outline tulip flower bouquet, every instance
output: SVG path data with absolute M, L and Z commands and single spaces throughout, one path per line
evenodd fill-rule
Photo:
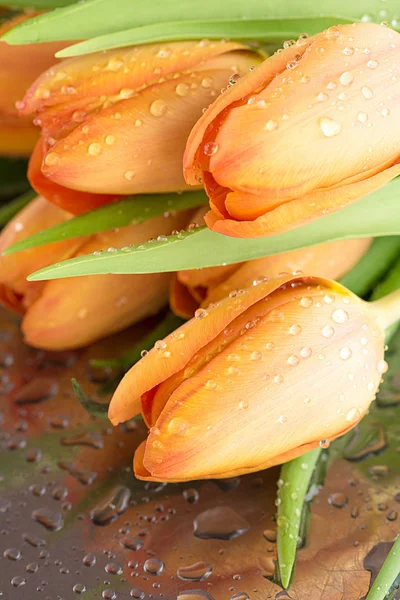
M 315 472 L 327 458 L 327 447 L 340 448 L 341 440 L 368 414 L 388 366 L 383 355 L 400 319 L 400 39 L 395 0 L 347 3 L 328 0 L 317 10 L 306 0 L 235 0 L 228 2 L 93 0 L 72 4 L 67 0 L 36 0 L 33 13 L 25 11 L 25 0 L 12 0 L 13 13 L 4 10 L 0 33 L 0 191 L 3 201 L 0 211 L 0 300 L 6 308 L 21 314 L 21 329 L 27 345 L 54 352 L 81 348 L 153 316 L 145 334 L 121 360 L 107 416 L 114 426 L 140 416 L 149 432 L 134 452 L 135 478 L 160 483 L 231 478 L 282 465 L 277 503 L 277 553 L 275 582 L 287 589 L 292 581 L 298 539 Z M 370 593 L 370 600 L 384 598 L 398 576 L 397 539 Z M 197 599 L 211 597 L 200 590 L 188 590 Z M 76 394 L 85 402 L 85 393 L 75 381 Z M 232 596 L 238 600 L 253 597 L 247 594 Z

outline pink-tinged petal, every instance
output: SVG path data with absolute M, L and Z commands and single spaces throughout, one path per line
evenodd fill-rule
M 264 317 L 247 332 L 232 343 L 174 391 L 149 435 L 142 462 L 153 480 L 175 481 L 243 474 L 265 468 L 299 454 L 316 445 L 323 439 L 331 440 L 356 424 L 367 411 L 382 377 L 376 366 L 383 357 L 383 336 L 369 307 L 355 297 L 343 296 L 328 286 L 311 285 L 273 293 L 271 297 L 280 296 L 280 307 Z M 331 319 L 335 311 L 345 311 L 347 319 Z M 292 335 L 289 328 L 297 325 L 298 335 Z M 307 306 L 302 303 L 303 294 L 307 294 Z M 366 345 L 361 335 L 365 328 Z

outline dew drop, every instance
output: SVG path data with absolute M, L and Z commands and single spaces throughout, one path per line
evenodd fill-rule
M 289 333 L 294 336 L 298 335 L 301 333 L 302 329 L 302 327 L 298 324 L 293 324 L 289 329 Z
M 95 142 L 94 142 L 90 144 L 88 148 L 88 153 L 92 156 L 98 156 L 101 152 L 102 149 L 100 144 Z
M 338 324 L 344 324 L 348 319 L 348 314 L 345 310 L 341 309 L 338 309 L 333 312 L 331 317 L 334 322 Z
M 265 129 L 268 131 L 273 131 L 277 129 L 278 129 L 279 125 L 276 121 L 272 120 L 268 120 L 265 126 Z
M 51 152 L 47 154 L 44 161 L 46 166 L 56 166 L 59 162 L 59 155 L 55 152 Z
M 278 422 L 282 424 L 285 424 L 288 420 L 288 418 L 286 416 L 282 415 L 278 418 Z
M 313 301 L 311 297 L 305 296 L 300 299 L 300 305 L 305 308 L 308 308 L 312 306 L 313 305 Z
M 387 372 L 388 370 L 388 363 L 384 360 L 382 359 L 377 362 L 377 369 L 378 373 L 383 374 Z
M 368 119 L 368 114 L 364 112 L 360 111 L 357 115 L 357 120 L 362 123 L 365 123 Z
M 108 145 L 112 145 L 114 144 L 116 140 L 114 136 L 112 135 L 107 135 L 105 139 L 105 143 Z
M 161 574 L 162 573 L 164 569 L 164 565 L 163 561 L 157 558 L 152 557 L 146 560 L 143 567 L 145 572 L 151 575 L 157 576 Z
M 363 86 L 361 89 L 361 92 L 363 96 L 367 99 L 372 99 L 373 95 L 373 91 L 368 87 L 367 86 Z
M 323 440 L 320 440 L 319 444 L 321 448 L 325 449 L 329 448 L 330 444 L 329 440 L 325 439 L 321 439 Z
M 83 559 L 83 564 L 88 567 L 91 567 L 95 566 L 96 562 L 96 557 L 94 554 L 90 553 L 88 554 L 86 554 Z
M 11 579 L 11 584 L 15 587 L 20 587 L 26 584 L 26 579 L 20 576 L 16 576 Z
M 333 137 L 339 134 L 341 130 L 341 125 L 336 121 L 328 117 L 321 117 L 318 121 L 318 123 L 322 132 L 325 137 Z
M 167 426 L 169 434 L 174 435 L 185 435 L 186 432 L 188 427 L 187 422 L 186 422 L 182 419 L 178 417 L 175 417 L 169 421 L 168 426 Z
M 205 155 L 210 157 L 214 155 L 218 152 L 219 147 L 217 143 L 212 141 L 204 144 L 203 151 Z
M 353 421 L 357 421 L 359 420 L 361 416 L 361 412 L 360 410 L 356 408 L 353 408 L 349 410 L 346 415 L 346 420 L 351 422 Z
M 329 98 L 328 94 L 324 92 L 320 92 L 317 96 L 318 101 L 323 102 L 329 99 Z
M 199 561 L 199 562 L 186 566 L 178 568 L 177 573 L 178 578 L 184 581 L 203 581 L 211 575 L 212 571 L 212 567 L 208 562 Z
M 354 79 L 353 75 L 350 72 L 346 71 L 342 73 L 339 79 L 339 80 L 342 85 L 346 87 L 350 86 Z
M 73 591 L 78 594 L 82 594 L 82 593 L 86 592 L 86 587 L 85 585 L 81 583 L 78 583 L 73 586 Z
M 309 358 L 312 354 L 312 348 L 308 347 L 303 347 L 300 351 L 300 356 L 305 359 Z
M 328 501 L 331 505 L 337 508 L 343 508 L 347 505 L 348 501 L 348 499 L 346 495 L 340 492 L 336 493 L 334 493 L 329 496 Z
M 345 361 L 350 359 L 352 355 L 352 352 L 350 348 L 348 347 L 342 347 L 339 352 L 339 355 L 341 359 Z
M 332 326 L 326 325 L 328 326 L 323 327 L 321 331 L 323 337 L 328 338 L 332 337 L 334 334 L 334 329 Z
M 382 108 L 381 113 L 382 116 L 385 117 L 389 116 L 390 112 L 391 111 L 387 108 Z
M 296 355 L 292 355 L 288 357 L 287 362 L 290 366 L 295 366 L 299 364 L 299 359 Z
M 370 59 L 367 63 L 367 67 L 371 69 L 376 69 L 378 67 L 379 63 L 377 60 Z
M 190 88 L 188 84 L 184 83 L 180 83 L 176 86 L 175 90 L 176 94 L 181 97 L 184 97 L 188 95 L 190 90 Z
M 207 310 L 203 309 L 204 308 L 200 308 L 195 311 L 194 315 L 196 319 L 200 319 L 204 318 L 208 315 Z
M 157 117 L 161 117 L 165 115 L 167 111 L 167 105 L 165 101 L 161 99 L 156 99 L 151 103 L 150 108 L 150 112 L 153 116 Z

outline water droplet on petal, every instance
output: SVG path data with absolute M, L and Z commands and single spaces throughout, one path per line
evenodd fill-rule
M 268 120 L 265 126 L 265 129 L 268 131 L 273 131 L 277 129 L 278 129 L 279 125 L 276 121 L 272 120 Z
M 334 328 L 331 326 L 328 325 L 322 328 L 321 332 L 323 336 L 323 337 L 328 338 L 332 337 L 334 334 Z
M 215 155 L 219 148 L 218 144 L 215 142 L 209 142 L 205 144 L 204 145 L 203 150 L 205 155 L 207 156 L 211 156 Z
M 389 116 L 390 112 L 391 111 L 387 108 L 382 108 L 381 113 L 382 116 L 385 117 Z
M 188 84 L 184 83 L 180 83 L 176 86 L 175 90 L 176 94 L 181 97 L 184 97 L 188 95 L 190 90 L 190 88 Z
M 363 96 L 367 99 L 372 99 L 373 95 L 373 91 L 368 87 L 367 86 L 363 86 L 361 89 L 361 92 Z
M 367 67 L 371 69 L 376 69 L 378 67 L 379 63 L 377 60 L 370 59 L 367 63 Z
M 151 103 L 150 108 L 150 112 L 153 116 L 158 117 L 164 116 L 166 114 L 167 110 L 167 105 L 165 101 L 161 99 L 156 99 Z
M 338 309 L 333 312 L 331 317 L 334 322 L 338 324 L 344 324 L 348 319 L 348 314 L 345 310 L 341 309 Z
M 357 115 L 357 118 L 359 122 L 364 123 L 368 120 L 368 114 L 364 112 L 360 111 Z
M 348 347 L 342 347 L 339 352 L 339 355 L 342 360 L 346 360 L 345 361 L 350 359 L 352 355 L 352 352 L 350 348 Z
M 383 360 L 379 360 L 377 364 L 377 369 L 378 373 L 383 374 L 387 372 L 388 370 L 388 364 L 385 360 L 381 359 Z
M 51 152 L 47 154 L 44 161 L 46 166 L 56 166 L 59 162 L 59 155 L 55 152 Z
M 88 148 L 88 153 L 92 156 L 97 156 L 101 153 L 102 149 L 100 144 L 95 142 L 94 142 L 90 144 Z
M 323 134 L 327 137 L 333 137 L 339 134 L 341 130 L 341 125 L 336 121 L 328 117 L 322 117 L 317 121 Z
M 344 86 L 346 87 L 350 86 L 353 81 L 354 81 L 354 77 L 351 73 L 346 71 L 347 72 L 343 72 L 339 79 L 340 83 Z

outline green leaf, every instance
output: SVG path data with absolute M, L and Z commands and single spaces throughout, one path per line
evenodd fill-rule
M 387 271 L 389 267 L 400 254 L 400 236 L 387 237 L 377 238 L 372 244 L 368 251 L 354 267 L 341 279 L 340 283 L 359 296 L 364 297 L 371 291 L 374 286 L 382 277 Z
M 84 391 L 76 379 L 72 379 L 71 382 L 76 396 L 83 407 L 89 414 L 97 416 L 102 415 L 106 415 L 108 411 L 108 403 L 100 403 L 96 402 L 89 397 Z
M 95 255 L 85 255 L 47 267 L 31 275 L 28 280 L 35 281 L 93 274 L 116 273 L 143 273 L 166 272 L 235 263 L 329 241 L 349 238 L 396 235 L 400 235 L 400 212 L 398 208 L 398 199 L 400 191 L 400 178 L 350 206 L 294 230 L 266 238 L 248 239 L 231 238 L 211 231 L 205 227 L 168 237 L 166 241 L 153 241 L 121 251 L 110 253 L 103 251 Z
M 9 254 L 58 241 L 81 236 L 85 236 L 107 230 L 134 224 L 139 224 L 154 217 L 161 215 L 166 212 L 179 211 L 198 206 L 207 202 L 207 195 L 202 191 L 156 195 L 142 195 L 128 198 L 102 207 L 69 220 L 37 233 L 14 244 L 5 250 L 2 254 Z
M 0 227 L 4 226 L 37 195 L 34 191 L 29 191 L 29 192 L 12 200 L 6 204 L 0 206 Z
M 371 298 L 372 301 L 378 300 L 400 288 L 400 257 L 389 271 L 386 277 L 378 286 L 374 292 Z M 389 341 L 396 331 L 399 323 L 397 322 L 390 326 L 386 331 L 385 339 L 387 343 Z
M 309 452 L 283 465 L 281 469 L 278 492 L 277 529 L 277 546 L 278 566 L 281 583 L 285 589 L 289 586 L 295 562 L 299 535 L 304 505 L 314 471 L 322 451 L 320 446 Z
M 49 10 L 73 4 L 73 0 L 10 0 L 2 0 L 2 6 L 7 6 L 13 9 L 18 9 L 16 8 L 25 9 L 23 8 L 31 9 L 33 8 L 38 9 Z
M 312 0 L 232 0 L 204 0 L 200 3 L 193 0 L 170 0 L 163 2 L 150 2 L 146 0 L 87 0 L 39 16 L 18 26 L 3 36 L 8 42 L 14 44 L 61 40 L 85 39 L 137 27 L 168 22 L 187 21 L 202 21 L 205 14 L 209 20 L 230 19 L 256 20 L 268 18 L 275 19 L 312 18 L 338 14 L 343 18 L 353 20 L 381 20 L 376 0 L 324 0 L 322 5 Z M 396 14 L 399 0 L 386 0 L 384 9 L 389 14 Z
M 265 19 L 261 18 L 256 20 L 245 19 L 227 20 L 184 21 L 157 23 L 133 28 L 101 36 L 68 47 L 55 54 L 58 58 L 74 56 L 122 47 L 141 44 L 175 40 L 218 39 L 255 40 L 266 43 L 279 42 L 289 39 L 296 39 L 306 30 L 308 35 L 313 35 L 334 24 L 351 23 L 352 20 L 336 16 L 321 17 L 317 16 L 308 18 Z
M 91 361 L 91 364 L 96 367 L 118 367 L 124 370 L 128 369 L 138 361 L 141 359 L 143 350 L 148 351 L 152 348 L 157 341 L 161 339 L 161 340 L 184 323 L 185 321 L 171 313 L 168 313 L 166 317 L 150 332 L 130 349 L 120 357 L 115 359 L 95 359 Z
M 375 580 L 370 590 L 367 595 L 366 600 L 383 600 L 388 597 L 390 590 L 400 573 L 400 536 L 398 536 L 395 541 Z
M 0 158 L 0 197 L 11 197 L 23 193 L 29 189 L 29 184 L 26 176 L 27 168 L 27 160 L 18 158 Z

